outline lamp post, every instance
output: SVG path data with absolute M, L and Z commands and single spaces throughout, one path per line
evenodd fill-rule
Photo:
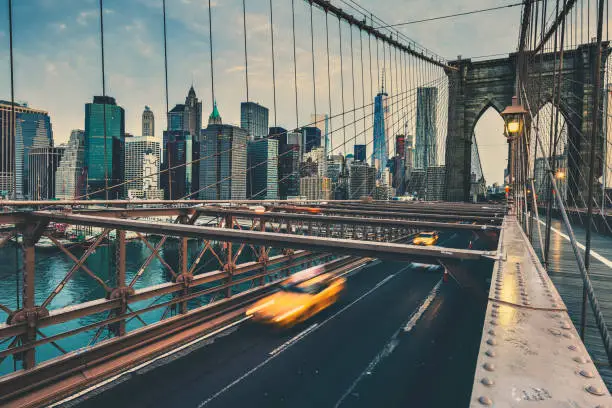
M 526 110 L 520 105 L 516 96 L 512 97 L 512 104 L 504 109 L 500 114 L 504 120 L 504 133 L 510 148 L 510 153 L 509 172 L 510 178 L 509 182 L 512 188 L 515 198 L 517 204 L 516 196 L 519 192 L 516 177 L 517 171 L 521 177 L 525 174 L 521 164 L 519 172 L 519 163 L 523 162 L 518 160 L 519 148 L 522 149 L 523 134 L 524 130 Z

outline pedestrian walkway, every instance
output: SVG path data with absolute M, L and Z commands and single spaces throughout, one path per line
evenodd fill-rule
M 563 224 L 560 220 L 553 219 L 551 225 L 550 264 L 548 273 L 567 306 L 568 312 L 575 326 L 579 331 L 582 300 L 583 283 L 570 242 Z M 591 246 L 591 262 L 590 275 L 603 314 L 609 327 L 612 327 L 612 237 L 593 232 Z M 589 352 L 608 388 L 612 390 L 612 370 L 609 365 L 600 335 L 594 320 L 590 305 L 587 305 L 587 322 L 584 342 Z M 581 226 L 574 226 L 574 233 L 579 243 L 579 247 L 583 257 L 586 231 Z M 541 256 L 537 230 L 534 222 L 533 246 L 537 254 Z M 540 218 L 542 234 L 545 235 L 545 223 Z

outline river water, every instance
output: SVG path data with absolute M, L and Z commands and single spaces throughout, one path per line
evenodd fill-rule
M 36 271 L 35 290 L 36 304 L 39 305 L 51 294 L 74 264 L 67 256 L 55 250 L 36 248 Z M 16 244 L 6 244 L 0 251 L 0 304 L 14 311 L 21 304 L 22 276 L 23 261 L 21 253 Z M 78 270 L 49 305 L 48 310 L 53 310 L 105 297 L 105 290 L 84 271 Z M 110 287 L 114 287 L 115 244 L 111 243 L 98 247 L 85 264 Z M 151 252 L 141 240 L 126 243 L 126 280 L 128 284 Z M 135 284 L 135 289 L 143 288 L 162 283 L 172 281 L 172 276 L 158 258 L 154 258 L 143 274 Z M 49 336 L 96 322 L 107 317 L 106 313 L 92 315 L 55 326 L 48 327 L 40 330 L 45 336 Z M 67 351 L 74 350 L 92 345 L 98 329 L 94 329 L 57 341 L 58 346 Z M 161 257 L 176 271 L 179 263 L 179 240 L 167 240 L 160 252 Z M 220 269 L 218 260 L 207 250 L 194 274 Z M 59 349 L 49 343 L 38 348 L 36 356 L 37 363 L 63 354 Z M 9 357 L 0 363 L 0 376 L 21 367 L 21 362 Z M 148 324 L 159 320 L 165 312 L 165 307 L 141 314 L 142 319 Z M 155 301 L 159 303 L 170 300 L 171 294 L 157 298 L 137 303 L 130 306 L 134 310 L 141 309 L 150 305 Z M 188 246 L 190 263 L 199 252 L 204 243 L 190 240 Z M 239 256 L 237 263 L 247 262 L 254 259 L 252 251 L 247 245 Z M 204 296 L 190 302 L 190 307 L 196 307 L 211 301 L 210 297 Z M 127 330 L 131 330 L 144 326 L 137 318 L 127 321 Z M 82 246 L 70 249 L 79 258 L 86 250 Z M 101 341 L 111 335 L 106 327 L 95 341 Z M 6 321 L 8 314 L 0 308 L 0 320 Z M 0 343 L 0 350 L 6 349 L 11 340 Z M 224 260 L 221 248 L 215 246 L 216 253 Z M 166 317 L 176 313 L 173 309 L 166 313 Z M 158 239 L 150 238 L 151 245 L 155 245 Z M 276 253 L 272 249 L 271 256 Z

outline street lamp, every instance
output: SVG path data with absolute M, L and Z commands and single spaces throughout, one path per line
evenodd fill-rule
M 565 173 L 563 170 L 558 170 L 555 175 L 555 177 L 557 180 L 561 180 L 565 179 L 566 174 Z
M 515 138 L 520 135 L 523 129 L 524 125 L 524 118 L 527 111 L 518 103 L 518 99 L 515 95 L 512 99 L 512 105 L 505 108 L 500 114 L 504 120 L 505 126 L 505 136 L 510 139 Z
M 521 190 L 516 185 L 515 172 L 518 172 L 519 177 L 525 173 L 523 167 L 523 160 L 519 160 L 518 154 L 520 150 L 523 150 L 522 136 L 523 134 L 526 110 L 520 105 L 516 96 L 512 96 L 512 105 L 506 107 L 500 114 L 504 121 L 504 135 L 507 139 L 510 150 L 510 160 L 509 164 L 510 176 L 510 184 L 512 185 L 515 196 Z M 520 206 L 520 200 L 517 204 Z

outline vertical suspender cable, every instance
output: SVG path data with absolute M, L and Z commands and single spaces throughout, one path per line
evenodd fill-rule
M 344 156 L 346 159 L 346 133 L 345 112 L 344 91 L 343 68 L 343 63 L 342 40 L 342 35 L 341 20 L 338 16 L 339 38 L 340 62 L 341 84 L 342 106 L 342 113 L 343 135 L 344 140 L 343 145 L 343 150 Z
M 296 46 L 295 20 L 295 9 L 294 4 L 295 0 L 291 0 L 292 12 L 292 18 L 293 52 L 294 74 L 295 105 L 296 123 L 296 132 L 299 127 L 298 99 L 297 71 Z M 273 9 L 270 9 L 271 14 Z M 306 146 L 303 147 L 306 148 Z
M 310 1 L 310 26 L 311 42 L 312 64 L 312 69 L 313 91 L 313 100 L 315 120 L 315 127 L 318 127 L 318 121 L 319 121 L 318 117 L 316 97 L 316 83 L 315 60 L 314 39 L 313 16 L 313 5 Z M 327 160 L 326 156 L 324 160 Z M 326 135 L 321 135 L 324 137 Z
M 593 200 L 595 177 L 595 167 L 596 141 L 599 137 L 599 109 L 601 90 L 602 43 L 603 11 L 604 11 L 603 0 L 599 0 L 597 22 L 597 43 L 595 66 L 592 71 L 595 78 L 593 97 L 592 125 L 590 145 L 589 164 L 589 175 L 587 181 L 588 184 L 586 232 L 584 262 L 587 277 L 589 275 L 591 244 L 591 225 L 593 213 Z M 586 308 L 587 288 L 583 281 L 583 300 L 581 317 L 580 336 L 584 340 L 586 314 Z
M 168 185 L 169 193 L 168 199 L 172 199 L 172 167 L 170 151 L 168 147 L 170 144 L 170 135 L 168 131 L 170 130 L 169 117 L 169 102 L 168 79 L 168 70 L 167 47 L 167 37 L 166 14 L 166 0 L 162 0 L 163 26 L 164 52 L 164 62 L 165 84 L 165 91 L 166 113 L 166 128 L 168 135 L 167 145 L 165 146 L 167 157 Z
M 244 44 L 244 48 L 245 70 L 245 74 L 246 96 L 246 101 L 248 102 L 250 101 L 249 94 L 249 88 L 248 65 L 248 58 L 247 35 L 246 12 L 246 0 L 242 0 L 243 10 L 243 22 Z M 247 119 L 250 126 L 250 108 L 249 111 L 249 118 Z
M 2 144 L 4 149 L 2 158 L 6 160 L 2 171 L 10 172 L 12 169 L 11 181 L 12 187 L 10 193 L 13 199 L 16 199 L 16 173 L 17 167 L 15 150 L 16 144 L 16 127 L 15 104 L 14 81 L 14 68 L 13 45 L 13 32 L 12 9 L 12 0 L 8 0 L 9 35 L 9 44 L 10 76 L 11 108 L 11 122 L 9 141 L 10 142 Z
M 349 22 L 350 38 L 350 44 L 351 50 L 350 54 L 351 58 L 351 74 L 352 88 L 353 110 L 353 126 L 354 130 L 355 142 L 357 142 L 356 138 L 357 134 L 357 123 L 356 110 L 355 87 L 354 64 L 354 56 L 353 33 L 353 26 Z
M 209 28 L 209 37 L 210 59 L 211 85 L 212 104 L 214 105 L 215 101 L 215 86 L 214 75 L 213 52 L 213 48 L 212 25 L 212 19 L 211 4 L 211 0 L 208 0 L 208 6 Z
M 275 67 L 275 65 L 274 37 L 273 20 L 273 4 L 272 0 L 269 0 L 270 22 L 271 44 L 272 69 L 273 91 L 273 98 L 274 118 L 274 122 L 276 128 L 277 126 L 277 113 L 276 90 Z
M 104 148 L 104 166 L 105 188 L 105 199 L 108 200 L 109 198 L 108 183 L 108 173 L 107 150 L 107 129 L 106 106 L 105 70 L 104 41 L 103 11 L 103 0 L 99 0 L 100 26 L 100 34 L 101 56 L 102 89 L 103 97 L 103 126 Z
M 546 227 L 545 250 L 545 255 L 544 264 L 547 270 L 549 267 L 550 237 L 551 233 L 552 211 L 552 202 L 553 188 L 552 183 L 548 182 L 547 210 Z M 554 142 L 554 119 L 553 121 L 554 105 L 550 112 L 551 118 L 550 123 L 549 134 L 548 159 L 550 168 L 554 171 L 555 165 L 553 157 L 554 153 L 552 150 Z M 556 94 L 556 87 L 557 63 L 556 58 L 553 61 L 553 81 L 552 92 L 553 98 Z M 554 44 L 554 54 L 557 54 L 558 40 L 558 35 L 555 33 Z M 559 12 L 559 0 L 556 0 L 556 15 L 558 18 Z
M 360 45 L 361 72 L 362 94 L 362 107 L 363 105 L 362 112 L 363 119 L 364 137 L 364 146 L 367 145 L 366 139 L 366 135 L 365 131 L 366 127 L 365 102 L 365 79 L 363 53 L 363 33 L 361 29 L 359 29 Z
M 329 118 L 328 122 L 329 124 L 329 132 L 330 136 L 333 133 L 332 128 L 332 111 L 331 88 L 331 83 L 330 62 L 329 39 L 329 34 L 328 13 L 325 9 L 325 19 L 326 41 L 327 67 L 328 91 L 328 96 Z M 332 145 L 327 147 L 332 149 L 333 144 L 330 139 L 329 144 Z M 326 154 L 328 153 L 326 150 Z

